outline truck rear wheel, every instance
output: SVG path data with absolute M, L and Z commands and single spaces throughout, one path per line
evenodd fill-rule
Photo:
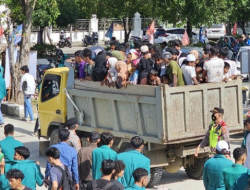
M 194 179 L 199 180 L 203 178 L 203 172 L 204 164 L 207 159 L 208 158 L 194 158 L 194 164 L 192 165 L 188 165 L 186 169 L 185 170 L 186 174 L 191 178 Z
M 151 168 L 150 171 L 150 179 L 148 184 L 147 187 L 153 187 L 159 183 L 161 179 L 162 175 L 162 168 Z
M 59 129 L 54 129 L 51 134 L 50 139 L 50 145 L 58 144 L 59 140 Z

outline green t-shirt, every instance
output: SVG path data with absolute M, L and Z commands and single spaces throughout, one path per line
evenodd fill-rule
M 171 60 L 169 66 L 167 70 L 169 78 L 172 84 L 173 82 L 173 75 L 176 74 L 177 74 L 177 86 L 184 86 L 185 84 L 183 77 L 183 74 L 181 69 L 177 63 L 176 61 Z

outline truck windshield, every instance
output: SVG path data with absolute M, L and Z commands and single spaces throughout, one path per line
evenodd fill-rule
M 42 88 L 42 102 L 48 101 L 49 100 L 53 98 L 59 94 L 60 92 L 60 86 L 61 76 L 57 75 L 46 75 L 43 81 Z

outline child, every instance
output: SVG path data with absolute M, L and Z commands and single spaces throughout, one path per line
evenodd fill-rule
M 85 79 L 88 80 L 92 81 L 93 70 L 95 63 L 92 59 L 92 51 L 90 49 L 86 48 L 82 51 L 83 55 L 83 59 L 85 63 L 84 70 L 85 75 Z
M 230 68 L 230 64 L 226 62 L 224 62 L 224 68 L 223 81 L 226 82 L 231 80 L 231 79 L 228 72 L 229 72 Z
M 150 78 L 148 82 L 149 85 L 155 86 L 159 86 L 161 83 L 160 78 L 158 76 L 158 71 L 154 69 L 153 68 L 150 72 Z
M 114 87 L 117 80 L 117 72 L 115 68 L 115 65 L 118 60 L 116 60 L 118 59 L 114 57 L 110 57 L 108 60 L 108 62 L 107 67 L 109 68 L 107 77 L 107 81 L 106 85 L 110 87 L 111 86 L 113 86 Z
M 162 83 L 166 85 L 170 85 L 170 81 L 168 77 L 166 76 L 168 75 L 164 75 L 160 78 L 162 79 Z
M 194 84 L 195 85 L 199 84 L 196 77 L 196 73 L 195 68 L 196 58 L 193 54 L 189 54 L 186 59 L 185 61 L 185 65 L 184 65 L 181 67 L 183 74 L 186 85 L 190 85 Z
M 139 70 L 137 70 L 137 66 L 139 62 L 137 59 L 135 60 L 133 60 L 131 64 L 132 72 L 132 74 L 131 74 L 128 82 L 126 83 L 130 84 L 134 84 L 134 85 L 138 84 L 138 82 Z
M 126 82 L 129 74 L 128 72 L 126 63 L 123 61 L 117 61 L 115 65 L 115 68 L 117 72 L 117 77 L 116 88 L 119 89 L 123 87 L 124 85 L 125 89 L 127 87 L 127 83 Z
M 127 69 L 128 69 L 130 76 L 133 72 L 132 67 L 131 65 L 133 60 L 137 59 L 137 55 L 135 53 L 131 52 L 129 53 L 128 53 L 126 61 L 127 65 Z
M 83 59 L 83 52 L 80 50 L 79 50 L 75 52 L 75 60 L 76 64 L 75 65 L 75 69 L 78 69 L 78 78 L 81 80 L 79 81 L 83 81 L 85 77 L 84 69 L 85 65 L 85 63 Z

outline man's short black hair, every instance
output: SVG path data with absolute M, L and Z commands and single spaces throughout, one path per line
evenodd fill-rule
M 115 168 L 115 162 L 113 160 L 109 159 L 105 160 L 103 160 L 102 163 L 101 168 L 103 175 L 110 175 Z
M 141 180 L 141 178 L 148 176 L 148 171 L 146 169 L 142 168 L 137 168 L 133 173 L 133 175 L 135 182 L 140 182 Z
M 112 134 L 108 132 L 103 132 L 101 135 L 101 144 L 104 145 L 109 145 L 110 143 L 114 138 L 113 134 Z
M 115 169 L 114 167 L 115 171 L 115 175 L 118 175 L 121 171 L 125 170 L 125 166 L 126 167 L 123 161 L 121 160 L 116 160 L 115 163 Z
M 60 141 L 67 141 L 69 137 L 70 133 L 68 129 L 62 128 L 63 129 L 59 129 L 59 137 Z
M 25 159 L 25 160 L 30 157 L 30 153 L 29 149 L 24 146 L 20 146 L 15 148 L 15 152 L 17 153 Z
M 149 45 L 149 49 L 152 50 L 157 53 L 161 53 L 162 51 L 161 47 L 157 45 L 151 45 L 151 48 Z
M 234 156 L 235 161 L 240 161 L 240 160 L 242 156 L 242 155 L 246 153 L 246 149 L 242 147 L 234 149 L 233 154 L 233 158 Z
M 12 178 L 17 179 L 21 179 L 21 182 L 23 180 L 25 176 L 24 176 L 23 172 L 17 169 L 11 169 L 7 172 L 6 177 L 7 179 L 11 179 Z
M 217 56 L 219 53 L 219 48 L 217 46 L 213 46 L 210 51 L 211 53 L 211 55 Z
M 141 40 L 134 40 L 134 48 L 136 49 L 140 49 L 143 44 Z
M 46 150 L 45 154 L 47 157 L 51 157 L 55 159 L 59 159 L 60 157 L 60 150 L 58 148 L 54 147 L 50 147 Z
M 140 137 L 138 136 L 134 136 L 133 139 L 132 137 L 130 142 L 132 147 L 132 148 L 137 149 L 143 145 L 144 144 L 144 140 Z
M 75 52 L 75 57 L 78 57 L 83 58 L 83 51 L 81 50 L 79 50 Z
M 228 68 L 229 69 L 230 68 L 230 64 L 228 62 L 224 62 L 224 68 Z
M 95 131 L 91 132 L 89 134 L 89 139 L 91 143 L 95 143 L 99 140 L 97 139 L 100 139 L 100 135 Z
M 119 45 L 117 48 L 118 51 L 126 52 L 126 46 L 124 45 Z
M 27 65 L 25 65 L 21 67 L 20 70 L 24 71 L 26 73 L 30 72 L 29 71 L 29 69 Z
M 229 51 L 228 47 L 221 47 L 219 50 L 219 54 L 224 57 L 227 57 L 229 53 Z
M 92 59 L 92 52 L 89 48 L 85 48 L 83 51 L 83 57 L 87 58 L 88 57 L 90 59 Z
M 157 60 L 162 59 L 163 60 L 162 52 L 156 52 L 153 57 L 155 58 L 153 59 L 159 59 Z
M 116 41 L 111 41 L 110 44 L 110 46 L 116 46 L 117 45 Z
M 8 124 L 4 126 L 4 134 L 6 135 L 13 134 L 14 130 L 14 126 L 12 124 Z

